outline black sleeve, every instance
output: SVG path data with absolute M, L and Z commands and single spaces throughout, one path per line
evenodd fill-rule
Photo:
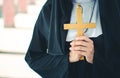
M 49 26 L 51 11 L 50 5 L 48 5 L 48 1 L 44 6 L 40 13 L 40 15 L 39 15 L 37 20 L 35 26 L 32 39 L 28 50 L 26 54 L 25 59 L 29 66 L 36 72 L 44 78 L 66 78 L 67 76 L 68 71 L 67 73 L 67 71 L 69 62 L 68 59 L 68 55 L 51 55 L 47 53 L 47 48 L 48 38 L 47 40 L 49 32 L 48 29 L 49 31 Z

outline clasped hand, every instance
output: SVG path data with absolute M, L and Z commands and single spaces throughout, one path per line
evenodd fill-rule
M 71 47 L 70 46 L 69 60 L 71 63 L 79 61 L 81 56 L 85 56 L 87 62 L 89 63 L 93 63 L 94 50 L 94 46 L 93 41 L 86 36 L 79 36 L 81 37 L 76 37 L 75 40 L 74 40 L 70 43 Z

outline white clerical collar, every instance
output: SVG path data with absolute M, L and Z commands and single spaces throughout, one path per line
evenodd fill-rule
M 72 0 L 73 3 L 80 3 L 78 4 L 86 3 L 94 1 L 95 0 Z

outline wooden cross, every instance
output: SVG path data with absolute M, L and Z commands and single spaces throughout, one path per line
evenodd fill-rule
M 77 18 L 77 24 L 64 24 L 64 28 L 65 30 L 72 29 L 76 29 L 77 31 L 77 36 L 82 36 L 84 34 L 83 29 L 90 28 L 95 28 L 96 26 L 96 24 L 94 23 L 83 23 L 82 18 L 82 9 L 80 5 L 78 5 L 77 8 L 77 14 L 76 12 Z M 84 60 L 84 56 L 83 56 L 79 58 L 81 59 L 79 60 Z

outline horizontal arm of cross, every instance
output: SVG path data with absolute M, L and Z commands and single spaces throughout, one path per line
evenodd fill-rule
M 67 29 L 65 30 L 70 29 L 78 29 L 76 30 L 87 28 L 95 28 L 96 26 L 96 24 L 94 23 L 86 23 L 84 24 L 64 24 L 64 29 Z

